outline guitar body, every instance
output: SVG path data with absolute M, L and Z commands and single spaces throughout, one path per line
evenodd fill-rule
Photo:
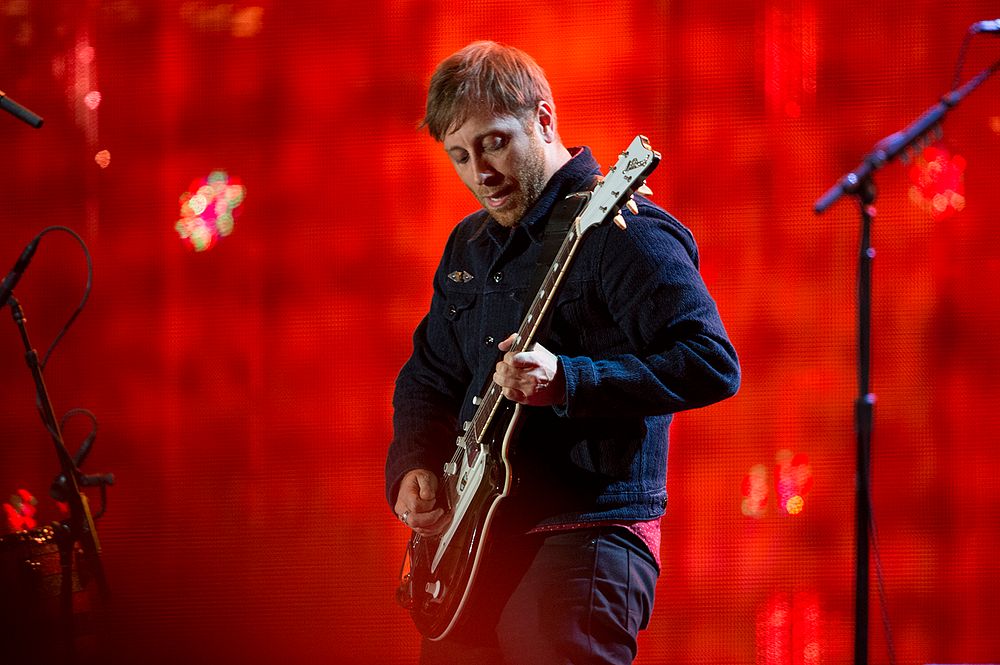
M 409 609 L 414 623 L 422 634 L 432 640 L 441 639 L 451 631 L 467 602 L 486 548 L 487 537 L 500 501 L 510 494 L 513 478 L 508 452 L 520 419 L 520 406 L 504 400 L 503 408 L 479 442 L 479 452 L 471 462 L 466 454 L 453 474 L 446 473 L 442 480 L 442 494 L 453 517 L 443 535 L 432 537 L 412 536 L 408 548 L 410 571 L 404 578 L 398 593 L 400 603 Z M 471 442 L 460 445 L 460 450 L 467 450 Z
M 494 382 L 473 402 L 479 406 L 472 419 L 465 424 L 452 458 L 445 466 L 439 484 L 439 501 L 451 519 L 442 533 L 433 537 L 412 536 L 407 548 L 397 598 L 398 602 L 409 611 L 418 630 L 430 640 L 441 640 L 455 627 L 465 608 L 482 561 L 498 506 L 511 492 L 514 479 L 508 454 L 520 423 L 522 406 L 507 400 Z M 604 178 L 590 191 L 570 195 L 584 201 L 519 328 L 510 351 L 516 353 L 531 349 L 567 270 L 586 231 L 614 216 L 616 225 L 625 229 L 624 213 L 616 214 L 624 204 L 634 215 L 639 210 L 631 199 L 634 191 L 648 193 L 643 180 L 658 164 L 660 155 L 650 147 L 645 137 L 637 136 Z

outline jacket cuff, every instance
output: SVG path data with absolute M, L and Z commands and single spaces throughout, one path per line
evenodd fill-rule
M 563 403 L 552 407 L 557 416 L 570 418 L 579 414 L 578 396 L 581 388 L 585 388 L 588 384 L 592 385 L 596 383 L 596 377 L 593 363 L 589 358 L 583 357 L 572 358 L 560 355 L 558 361 L 561 367 L 565 381 L 565 394 Z

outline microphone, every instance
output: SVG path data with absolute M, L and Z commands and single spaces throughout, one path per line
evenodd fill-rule
M 115 477 L 113 473 L 108 473 L 104 474 L 80 474 L 77 480 L 78 487 L 103 487 L 115 484 Z M 67 503 L 69 498 L 69 482 L 65 474 L 60 473 L 53 481 L 50 487 L 49 494 L 55 500 L 62 503 Z
M 1000 34 L 1000 19 L 994 20 L 986 20 L 977 22 L 972 25 L 969 30 L 971 34 L 982 33 L 989 33 Z
M 39 235 L 34 238 L 25 248 L 9 273 L 0 284 L 0 307 L 6 305 L 12 294 L 13 289 L 16 285 L 30 262 L 35 252 L 41 236 Z
M 0 89 L 0 108 L 8 112 L 35 128 L 40 128 L 44 119 L 13 100 Z

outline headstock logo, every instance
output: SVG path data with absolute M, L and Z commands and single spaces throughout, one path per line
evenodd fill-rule
M 644 159 L 632 158 L 625 167 L 623 171 L 626 173 L 634 169 L 642 167 L 649 163 L 650 159 L 650 155 L 646 154 Z

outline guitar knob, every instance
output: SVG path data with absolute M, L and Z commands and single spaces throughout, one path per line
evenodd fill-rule
M 440 580 L 436 580 L 432 582 L 427 582 L 425 585 L 425 592 L 429 595 L 435 600 L 439 598 L 442 590 L 442 586 Z

